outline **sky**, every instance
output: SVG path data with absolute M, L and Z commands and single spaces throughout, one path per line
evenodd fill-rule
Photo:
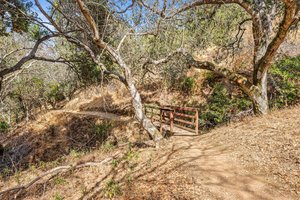
M 49 22 L 48 20 L 41 12 L 36 6 L 34 0 L 31 0 L 29 1 L 33 3 L 32 9 L 36 14 L 37 12 L 38 17 L 42 20 L 41 21 L 45 22 Z M 47 9 L 51 6 L 50 5 L 46 0 L 38 0 L 42 7 L 47 11 L 49 10 Z M 54 28 L 50 25 L 45 25 L 49 28 L 53 30 Z
M 34 2 L 34 0 L 30 0 L 31 3 L 32 1 L 33 5 L 32 10 L 38 14 L 39 18 L 43 19 L 41 20 L 44 21 L 48 21 L 46 18 L 39 10 L 36 6 Z M 44 9 L 48 7 L 49 7 L 49 2 L 48 4 L 46 0 L 39 0 L 39 2 L 42 6 Z

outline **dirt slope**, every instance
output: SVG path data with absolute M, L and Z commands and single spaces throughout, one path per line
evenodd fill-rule
M 57 178 L 49 177 L 18 196 L 19 199 L 107 199 L 111 196 L 115 199 L 156 199 L 273 199 L 300 199 L 300 105 L 293 108 L 276 111 L 264 117 L 249 117 L 240 122 L 217 128 L 208 133 L 197 136 L 174 136 L 165 141 L 159 149 L 147 147 L 128 147 L 124 145 L 106 152 L 99 148 L 83 153 L 78 152 L 75 156 L 71 154 L 67 155 L 59 165 L 65 164 L 82 163 L 88 161 L 99 161 L 115 154 L 121 155 L 111 162 L 102 166 L 84 168 L 61 174 Z M 28 169 L 9 179 L 1 181 L 1 191 L 7 188 L 27 182 L 46 170 L 38 168 Z M 14 196 L 5 196 L 6 199 L 12 199 Z M 84 111 L 84 115 L 90 114 Z
M 180 136 L 171 138 L 166 147 L 157 154 L 163 164 L 156 169 L 158 175 L 152 176 L 153 172 L 145 179 L 145 184 L 141 180 L 133 187 L 136 192 L 135 197 L 131 199 L 151 199 L 149 194 L 157 194 L 156 200 L 161 196 L 166 196 L 161 199 L 300 199 L 300 106 L 289 109 L 277 111 L 267 116 L 259 118 L 255 117 L 246 119 L 242 122 L 231 124 L 229 126 L 217 128 L 209 133 L 198 137 L 188 137 Z M 151 192 L 145 193 L 143 198 L 141 196 L 141 188 L 148 188 Z M 183 184 L 179 182 L 185 180 Z

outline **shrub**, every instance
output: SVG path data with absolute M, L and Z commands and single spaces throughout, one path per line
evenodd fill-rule
M 270 87 L 269 95 L 270 101 L 270 106 L 274 108 L 279 108 L 285 106 L 294 104 L 299 102 L 300 92 L 299 86 L 300 76 L 300 56 L 292 58 L 285 58 L 278 62 L 273 65 L 270 71 L 269 79 Z
M 49 86 L 49 90 L 46 94 L 47 101 L 50 103 L 53 108 L 55 108 L 57 103 L 58 102 L 63 100 L 64 99 L 63 88 L 59 85 L 61 84 L 53 84 Z
M 211 95 L 207 99 L 207 103 L 201 106 L 203 107 L 199 117 L 200 117 L 199 123 L 200 127 L 207 128 L 212 128 L 218 124 L 226 122 L 236 117 L 239 112 L 252 109 L 252 103 L 246 95 L 242 93 L 240 89 L 235 87 L 230 94 L 225 85 L 219 83 L 220 79 L 212 74 L 207 73 L 205 84 L 209 84 L 213 91 Z M 271 108 L 279 108 L 298 103 L 300 99 L 300 90 L 299 86 L 300 80 L 300 56 L 292 58 L 286 58 L 274 64 L 271 69 L 269 75 L 269 84 L 268 86 L 269 102 Z
M 227 112 L 231 102 L 228 96 L 228 94 L 227 90 L 223 85 L 218 83 L 214 87 L 213 93 L 212 94 L 209 98 L 207 103 L 204 107 L 204 111 L 202 113 L 201 111 L 200 120 L 201 126 L 206 127 L 211 127 L 223 122 L 227 120 Z
M 112 179 L 110 180 L 106 183 L 105 189 L 105 193 L 106 197 L 111 199 L 112 198 L 116 196 L 121 195 L 121 188 L 119 184 L 113 180 Z
M 9 128 L 9 124 L 8 123 L 4 121 L 0 121 L 0 133 L 4 133 L 7 132 Z
M 233 117 L 240 112 L 251 108 L 252 104 L 248 97 L 242 93 L 230 94 L 226 87 L 220 83 L 215 83 L 213 86 L 213 92 L 208 98 L 207 103 L 203 107 L 199 117 L 200 118 L 199 122 L 200 127 L 207 128 L 211 128 L 219 124 L 224 123 L 228 121 Z M 235 91 L 238 91 L 237 87 Z
M 182 91 L 188 94 L 192 94 L 194 91 L 196 87 L 196 82 L 195 78 L 191 77 L 186 77 L 181 83 L 181 87 Z
M 103 121 L 102 123 L 98 124 L 96 124 L 96 123 L 92 125 L 92 133 L 96 135 L 96 138 L 102 141 L 102 142 L 106 141 L 106 140 L 110 134 L 110 131 L 112 126 L 110 122 L 108 121 Z
M 65 198 L 61 195 L 58 193 L 56 193 L 54 197 L 54 200 L 64 200 Z

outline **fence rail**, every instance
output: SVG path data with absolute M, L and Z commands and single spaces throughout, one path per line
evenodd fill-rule
M 162 127 L 163 123 L 168 123 L 170 126 L 170 132 L 173 132 L 173 127 L 176 126 L 186 129 L 191 130 L 198 134 L 198 127 L 199 121 L 198 110 L 195 108 L 187 107 L 169 106 L 171 105 L 161 106 L 146 105 L 145 104 L 144 109 L 146 116 L 150 118 L 152 122 L 155 121 L 159 121 L 160 123 L 160 132 L 162 132 Z M 190 127 L 192 126 L 193 128 Z

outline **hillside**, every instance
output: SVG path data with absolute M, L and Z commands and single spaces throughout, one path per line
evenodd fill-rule
M 68 104 L 70 110 L 53 111 L 40 116 L 37 120 L 13 130 L 8 137 L 2 137 L 1 141 L 6 151 L 1 160 L 1 168 L 6 165 L 14 168 L 18 171 L 14 173 L 7 172 L 2 174 L 0 186 L 2 191 L 15 186 L 27 184 L 32 180 L 46 172 L 45 176 L 22 190 L 16 190 L 3 194 L 2 199 L 13 199 L 15 194 L 18 199 L 124 199 L 299 199 L 300 181 L 300 127 L 299 106 L 283 110 L 275 111 L 265 117 L 248 117 L 239 122 L 233 123 L 216 128 L 207 133 L 196 136 L 174 136 L 165 140 L 159 149 L 139 142 L 147 139 L 137 123 L 130 118 L 101 112 L 74 111 L 70 109 L 72 104 Z M 104 137 L 101 131 L 109 123 L 107 130 L 114 137 Z M 91 107 L 96 103 L 92 100 L 85 103 L 84 108 Z M 90 127 L 103 127 L 96 130 Z
M 46 0 L 0 0 L 0 200 L 83 200 L 112 199 L 135 200 L 183 200 L 187 199 L 204 200 L 261 199 L 296 200 L 300 198 L 300 0 L 261 0 L 257 1 L 243 0 L 228 1 L 220 0 L 207 1 L 193 0 L 170 1 L 166 0 L 111 1 L 101 0 L 50 1 Z

